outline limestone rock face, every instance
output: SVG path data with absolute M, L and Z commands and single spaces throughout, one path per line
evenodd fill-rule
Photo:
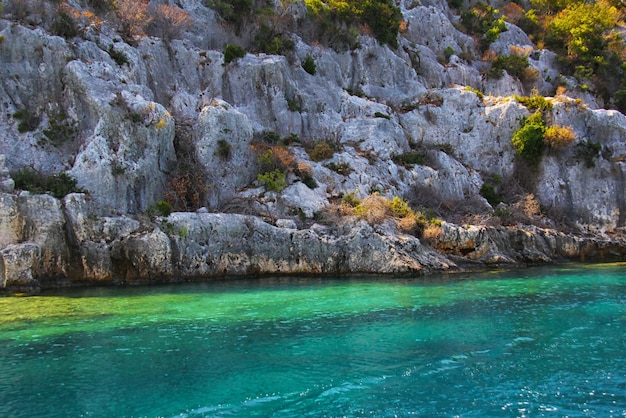
M 132 213 L 144 210 L 152 203 L 161 197 L 166 181 L 166 173 L 171 169 L 176 157 L 173 148 L 174 130 L 174 119 L 161 105 L 146 99 L 141 94 L 143 89 L 139 88 L 134 92 L 120 88 L 119 81 L 109 79 L 110 68 L 105 64 L 86 65 L 76 60 L 67 65 L 67 77 L 73 87 L 75 108 L 82 114 L 89 115 L 84 132 L 85 138 L 69 173 L 78 179 L 79 186 L 89 190 L 102 207 Z
M 537 197 L 544 207 L 569 219 L 574 219 L 581 227 L 602 231 L 607 230 L 611 231 L 624 226 L 625 215 L 624 196 L 625 185 L 624 178 L 626 149 L 624 139 L 626 135 L 626 116 L 615 111 L 585 109 L 581 112 L 572 102 L 556 103 L 553 113 L 554 120 L 558 125 L 571 127 L 577 134 L 576 143 L 569 147 L 551 152 L 542 160 L 537 180 Z M 590 143 L 599 144 L 601 151 L 590 150 L 585 144 Z
M 225 101 L 215 100 L 200 111 L 193 133 L 197 158 L 202 166 L 207 168 L 207 179 L 210 184 L 208 202 L 209 207 L 215 209 L 219 208 L 233 198 L 240 189 L 249 184 L 256 178 L 257 156 L 251 148 L 251 142 L 253 138 L 253 130 L 248 117 L 235 109 Z

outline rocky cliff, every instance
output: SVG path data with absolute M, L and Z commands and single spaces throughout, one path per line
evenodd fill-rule
M 562 79 L 555 54 L 537 48 L 521 29 L 510 23 L 489 49 L 497 54 L 524 49 L 536 77 L 523 81 L 505 72 L 501 78 L 489 77 L 476 39 L 458 30 L 458 15 L 444 2 L 396 2 L 405 25 L 394 46 L 382 44 L 363 30 L 352 48 L 334 48 L 315 41 L 307 27 L 307 10 L 304 2 L 273 2 L 272 18 L 287 21 L 281 34 L 292 46 L 285 54 L 245 53 L 237 59 L 225 59 L 228 44 L 252 44 L 252 29 L 230 27 L 208 3 L 191 0 L 163 5 L 185 12 L 186 24 L 178 32 L 152 30 L 151 36 L 120 32 L 124 17 L 110 12 L 98 20 L 91 3 L 69 2 L 64 9 L 80 30 L 73 37 L 46 22 L 61 12 L 44 2 L 24 16 L 11 7 L 0 22 L 0 98 L 4 111 L 0 113 L 0 154 L 4 155 L 0 201 L 0 288 L 24 289 L 83 283 L 129 283 L 253 274 L 418 273 L 457 269 L 476 264 L 520 264 L 590 256 L 622 256 L 625 219 L 626 117 L 616 110 L 601 109 L 602 101 L 584 89 L 556 90 Z M 543 118 L 549 126 L 569 128 L 571 141 L 544 149 L 536 165 L 522 161 L 511 140 L 535 108 L 518 97 L 544 97 Z M 429 219 L 420 228 L 404 232 L 392 218 L 369 223 L 361 211 L 345 210 L 346 197 L 363 200 L 373 193 L 389 198 L 400 197 Z M 68 174 L 85 193 L 56 197 L 16 189 L 13 182 L 27 167 L 42 175 Z M 164 201 L 176 209 L 173 214 L 154 212 Z

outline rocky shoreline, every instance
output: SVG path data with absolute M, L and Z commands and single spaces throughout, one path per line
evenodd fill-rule
M 35 293 L 48 288 L 99 285 L 129 285 L 210 280 L 215 278 L 272 275 L 340 275 L 358 273 L 390 275 L 422 275 L 439 272 L 461 272 L 480 268 L 520 266 L 569 260 L 586 260 L 623 259 L 626 254 L 626 241 L 621 238 L 578 236 L 530 226 L 509 227 L 463 226 L 442 222 L 438 233 L 425 239 L 399 232 L 391 222 L 374 225 L 350 217 L 332 226 L 315 224 L 305 229 L 297 229 L 294 220 L 284 219 L 271 224 L 257 216 L 219 213 L 175 213 L 152 220 L 122 216 L 96 216 L 91 212 L 88 194 L 71 194 L 60 200 L 48 195 L 33 195 L 23 192 L 19 194 L 0 193 L 0 289 L 4 293 Z

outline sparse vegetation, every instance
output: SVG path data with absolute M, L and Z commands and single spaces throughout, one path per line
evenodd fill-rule
M 417 151 L 413 150 L 405 153 L 394 156 L 392 159 L 396 164 L 401 165 L 408 169 L 412 169 L 414 165 L 423 165 L 425 156 L 422 152 Z
M 205 171 L 205 167 L 200 163 L 197 156 L 193 138 L 191 122 L 183 119 L 178 119 L 175 128 L 175 133 L 174 144 L 178 163 L 175 168 L 170 174 L 164 195 L 164 200 L 171 204 L 175 211 L 185 211 L 196 210 L 204 204 L 208 188 L 206 181 L 207 176 Z
M 348 205 L 348 210 L 352 206 L 353 214 L 371 224 L 379 224 L 389 220 L 393 220 L 399 230 L 407 233 L 418 234 L 422 232 L 428 221 L 423 214 L 412 210 L 407 201 L 395 195 L 392 199 L 385 198 L 376 192 L 371 194 L 366 198 L 361 201 L 344 198 L 344 203 Z
M 546 130 L 546 126 L 541 113 L 538 111 L 527 117 L 522 120 L 520 128 L 514 132 L 512 139 L 513 145 L 518 155 L 532 166 L 536 166 L 539 162 L 544 149 L 545 144 L 543 138 Z
M 315 62 L 314 58 L 309 55 L 308 54 L 302 62 L 302 67 L 307 73 L 311 75 L 315 75 L 317 70 L 316 62 Z
M 319 162 L 328 159 L 332 158 L 335 152 L 334 148 L 329 142 L 325 141 L 320 141 L 315 144 L 312 148 L 307 149 L 307 152 L 312 161 Z
M 137 38 L 145 37 L 145 29 L 151 22 L 153 18 L 150 14 L 147 0 L 117 0 L 116 5 L 117 5 L 116 12 L 120 25 L 121 35 L 130 43 L 134 43 Z
M 506 31 L 505 21 L 500 15 L 500 11 L 486 4 L 479 2 L 476 6 L 462 13 L 460 21 L 463 27 L 468 34 L 478 37 L 480 40 L 481 49 L 486 50 L 488 46 L 499 38 L 501 32 Z
M 341 162 L 337 163 L 331 162 L 332 163 L 325 164 L 325 167 L 337 173 L 338 174 L 346 176 L 350 175 L 354 170 L 352 168 L 347 162 Z
M 486 183 L 483 183 L 480 190 L 480 194 L 487 200 L 489 204 L 493 207 L 497 206 L 503 199 L 501 195 L 497 192 L 494 185 Z
M 465 89 L 466 90 L 471 92 L 477 95 L 477 96 L 481 101 L 484 100 L 484 93 L 481 91 L 470 86 L 466 86 Z
M 491 71 L 490 73 L 493 77 L 498 78 L 502 77 L 504 69 L 510 75 L 521 79 L 525 78 L 526 71 L 530 65 L 527 57 L 513 54 L 514 55 L 507 55 L 499 56 L 493 61 Z
M 595 142 L 589 141 L 585 141 L 578 144 L 577 143 L 575 155 L 578 160 L 582 160 L 587 168 L 591 168 L 595 167 L 595 161 L 598 157 L 602 148 L 601 144 Z
M 40 122 L 40 118 L 36 115 L 27 109 L 21 109 L 13 114 L 13 117 L 19 121 L 18 126 L 18 131 L 21 133 L 29 132 L 35 130 L 38 126 Z
M 237 45 L 231 44 L 227 44 L 225 47 L 223 52 L 224 56 L 224 65 L 228 64 L 234 60 L 244 57 L 246 53 L 244 49 Z
M 73 18 L 69 14 L 64 12 L 60 12 L 57 17 L 54 21 L 51 26 L 51 31 L 56 35 L 61 36 L 67 39 L 70 39 L 80 35 L 81 31 L 79 27 Z
M 279 169 L 275 169 L 275 170 L 262 173 L 257 175 L 257 179 L 261 184 L 265 186 L 266 190 L 274 192 L 280 192 L 287 186 L 285 173 Z
M 514 95 L 515 100 L 525 106 L 528 110 L 532 112 L 539 111 L 550 111 L 553 107 L 553 103 L 545 98 L 536 93 L 530 96 L 524 96 Z
M 151 205 L 146 209 L 145 214 L 153 218 L 160 216 L 167 217 L 172 213 L 173 209 L 171 204 L 165 200 L 160 200 Z
M 54 146 L 59 146 L 67 142 L 70 142 L 74 140 L 78 134 L 77 121 L 72 119 L 65 111 L 62 110 L 58 111 L 51 111 L 48 117 L 48 128 L 43 130 L 43 133 L 48 143 Z
M 48 193 L 57 198 L 62 198 L 70 193 L 80 193 L 85 191 L 77 187 L 77 181 L 72 177 L 66 173 L 61 173 L 54 175 L 46 175 L 29 168 L 23 168 L 10 174 L 15 183 L 15 188 L 19 190 L 26 190 L 36 194 Z
M 208 7 L 214 9 L 222 20 L 225 23 L 233 26 L 236 32 L 239 33 L 246 22 L 250 19 L 252 14 L 255 9 L 255 0 L 208 0 L 206 3 Z M 263 6 L 267 4 L 264 0 L 260 6 Z
M 259 29 L 254 38 L 254 49 L 259 52 L 263 52 L 275 55 L 284 55 L 292 51 L 295 46 L 295 42 L 286 34 L 281 32 L 264 22 L 262 22 Z
M 221 159 L 225 161 L 229 160 L 232 156 L 232 147 L 231 145 L 227 140 L 223 139 L 219 139 L 217 142 L 217 148 L 216 153 Z
M 107 51 L 110 57 L 115 61 L 117 65 L 122 66 L 123 64 L 127 64 L 129 63 L 127 55 L 122 51 L 120 50 L 115 49 L 113 45 L 110 45 L 108 51 Z
M 544 133 L 544 143 L 549 147 L 554 149 L 561 148 L 571 145 L 576 139 L 576 135 L 571 127 L 553 126 L 548 127 Z
M 193 26 L 193 21 L 187 12 L 178 7 L 165 4 L 158 4 L 155 11 L 151 16 L 152 18 L 151 23 L 148 27 L 151 33 L 162 38 L 167 41 L 178 38 L 182 32 Z
M 394 48 L 398 46 L 397 37 L 401 27 L 402 15 L 400 10 L 392 0 L 371 0 L 365 1 L 349 0 L 345 1 L 333 0 L 304 0 L 310 13 L 316 20 L 320 33 L 326 41 L 334 46 L 347 45 L 354 48 L 354 34 L 358 25 L 366 26 L 381 44 L 387 44 Z

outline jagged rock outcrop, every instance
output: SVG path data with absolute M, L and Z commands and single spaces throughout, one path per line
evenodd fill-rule
M 277 222 L 275 226 L 255 216 L 217 213 L 174 213 L 166 218 L 137 220 L 125 216 L 99 217 L 92 212 L 97 208 L 82 194 L 70 194 L 61 201 L 46 195 L 1 195 L 3 248 L 0 252 L 0 292 L 34 292 L 50 287 L 96 284 L 132 284 L 174 282 L 238 276 L 292 274 L 337 274 L 366 273 L 419 275 L 435 272 L 460 271 L 481 266 L 521 265 L 571 259 L 598 259 L 623 257 L 626 253 L 624 242 L 617 240 L 586 238 L 534 227 L 520 228 L 461 226 L 444 222 L 437 233 L 422 239 L 398 231 L 391 222 L 373 226 L 364 221 L 347 220 L 330 226 L 316 225 L 298 230 L 293 222 Z

